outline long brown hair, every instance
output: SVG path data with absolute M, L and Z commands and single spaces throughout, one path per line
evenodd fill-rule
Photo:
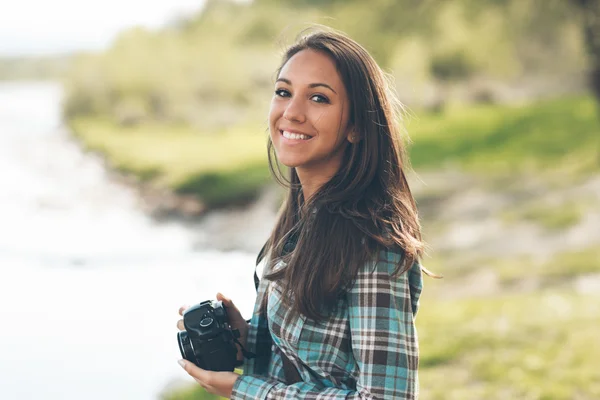
M 403 258 L 395 273 L 402 273 L 411 267 L 422 255 L 424 247 L 416 205 L 405 176 L 404 169 L 408 160 L 401 135 L 401 108 L 383 71 L 363 47 L 340 32 L 320 29 L 315 32 L 304 33 L 284 54 L 277 76 L 285 64 L 297 53 L 308 49 L 321 52 L 333 59 L 347 92 L 350 103 L 349 125 L 357 136 L 357 141 L 346 147 L 340 170 L 305 203 L 298 175 L 294 168 L 290 168 L 288 180 L 284 178 L 274 153 L 273 144 L 269 138 L 269 165 L 276 179 L 288 187 L 287 195 L 272 233 L 259 257 L 268 259 L 266 279 L 280 281 L 287 302 L 294 312 L 316 320 L 323 320 L 329 308 L 335 306 L 339 295 L 351 284 L 359 269 L 377 256 L 383 248 L 396 248 L 403 252 Z M 295 249 L 288 254 L 284 254 L 284 246 L 292 234 L 297 241 Z M 286 266 L 280 269 L 273 268 L 281 260 Z

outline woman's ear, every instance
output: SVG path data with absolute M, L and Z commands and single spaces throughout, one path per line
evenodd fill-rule
M 351 144 L 355 144 L 359 142 L 360 141 L 360 137 L 359 137 L 354 129 L 350 129 L 348 135 L 347 134 L 347 139 Z

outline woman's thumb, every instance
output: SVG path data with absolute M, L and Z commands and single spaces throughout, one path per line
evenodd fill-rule
M 231 306 L 233 305 L 232 301 L 221 293 L 219 291 L 216 296 L 217 300 L 221 301 L 227 306 Z

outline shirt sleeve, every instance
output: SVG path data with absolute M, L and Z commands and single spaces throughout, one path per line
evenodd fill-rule
M 352 350 L 360 372 L 357 382 L 358 398 L 379 399 L 416 399 L 418 395 L 418 368 L 419 356 L 417 332 L 415 327 L 416 293 L 411 287 L 419 284 L 416 279 L 409 279 L 416 273 L 420 276 L 420 266 L 417 262 L 407 271 L 398 276 L 393 276 L 401 256 L 394 252 L 388 251 L 385 258 L 359 272 L 356 282 L 348 293 L 350 330 L 352 335 L 351 342 Z
M 418 280 L 409 275 L 420 267 L 417 263 L 408 271 L 398 276 L 392 276 L 401 256 L 389 251 L 385 258 L 375 263 L 370 263 L 360 270 L 354 283 L 347 293 L 352 352 L 357 364 L 356 390 L 347 390 L 336 388 L 324 388 L 314 383 L 304 382 L 289 385 L 261 376 L 241 375 L 235 383 L 231 399 L 240 399 L 295 400 L 300 399 L 316 400 L 369 399 L 399 399 L 410 400 L 418 398 L 418 341 L 414 322 L 416 309 L 415 300 L 411 295 L 411 286 L 419 285 Z

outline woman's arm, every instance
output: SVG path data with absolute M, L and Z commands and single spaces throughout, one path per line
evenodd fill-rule
M 391 276 L 400 258 L 400 254 L 386 251 L 384 261 L 367 265 L 360 271 L 354 284 L 347 293 L 352 350 L 359 372 L 356 391 L 322 387 L 308 382 L 286 385 L 273 379 L 243 375 L 238 378 L 233 388 L 231 399 L 267 399 L 271 400 L 312 399 L 416 399 L 418 395 L 418 346 L 416 330 L 414 324 L 414 314 L 416 310 L 416 299 L 413 294 L 419 295 L 421 284 L 419 265 L 415 264 L 410 270 L 397 277 Z

